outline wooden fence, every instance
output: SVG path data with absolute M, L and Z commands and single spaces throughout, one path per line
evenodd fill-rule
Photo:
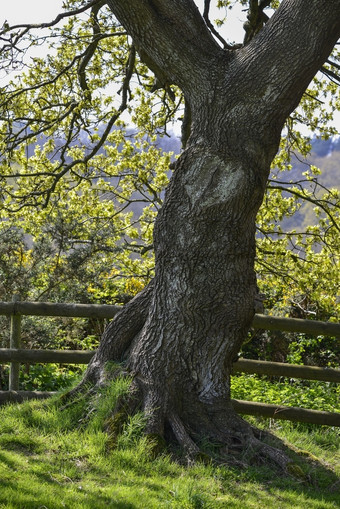
M 21 302 L 15 297 L 12 302 L 0 302 L 0 315 L 11 316 L 10 349 L 0 349 L 0 363 L 10 363 L 9 391 L 0 391 L 0 404 L 9 401 L 19 401 L 32 398 L 45 398 L 55 394 L 50 392 L 24 391 L 19 391 L 19 367 L 21 362 L 28 363 L 43 363 L 88 364 L 95 351 L 38 350 L 21 349 L 21 315 L 38 316 L 54 316 L 100 318 L 112 319 L 121 308 L 113 305 L 70 304 L 62 303 Z M 323 368 L 312 366 L 304 366 L 281 363 L 244 359 L 240 358 L 233 366 L 233 374 L 240 373 L 248 373 L 333 382 L 340 383 L 340 369 Z M 282 419 L 334 426 L 340 426 L 340 413 L 319 411 L 299 408 L 237 400 L 232 400 L 235 410 L 242 414 L 263 416 L 278 419 Z M 261 315 L 255 315 L 252 326 L 259 329 L 276 330 L 291 332 L 301 332 L 314 335 L 340 336 L 340 324 L 325 322 L 286 318 Z

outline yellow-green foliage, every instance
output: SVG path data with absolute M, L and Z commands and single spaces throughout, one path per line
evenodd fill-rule
M 153 223 L 162 203 L 163 193 L 171 173 L 169 167 L 172 156 L 158 148 L 159 134 L 166 138 L 167 131 L 183 116 L 183 96 L 175 86 L 159 88 L 153 74 L 139 58 L 125 32 L 104 3 L 98 12 L 70 16 L 43 34 L 46 50 L 44 57 L 35 53 L 39 35 L 28 32 L 20 41 L 20 47 L 30 46 L 30 59 L 24 59 L 22 70 L 13 76 L 0 91 L 2 113 L 0 124 L 0 288 L 3 300 L 10 300 L 14 293 L 20 293 L 22 299 L 92 302 L 125 303 L 148 283 L 153 275 L 154 262 L 152 246 Z M 268 313 L 289 315 L 293 306 L 298 305 L 307 318 L 339 320 L 339 192 L 335 189 L 326 190 L 319 186 L 321 161 L 316 160 L 310 165 L 303 164 L 301 174 L 291 179 L 294 154 L 304 158 L 311 147 L 311 134 L 326 139 L 335 134 L 334 112 L 340 109 L 339 90 L 333 82 L 317 74 L 304 95 L 299 106 L 286 123 L 279 151 L 273 163 L 268 189 L 257 218 L 258 231 L 256 269 Z M 245 0 L 218 0 L 217 5 L 222 9 L 249 5 Z M 11 67 L 12 51 L 4 49 L 0 57 L 4 68 Z M 63 3 L 63 9 L 79 8 L 80 2 L 69 0 Z M 330 58 L 339 61 L 339 50 L 335 48 Z M 26 53 L 12 49 L 18 61 Z M 269 6 L 275 10 L 280 2 L 272 1 Z M 88 46 L 95 50 L 88 59 Z M 330 159 L 324 169 L 325 174 L 330 164 Z

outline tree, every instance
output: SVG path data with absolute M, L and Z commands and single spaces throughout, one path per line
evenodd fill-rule
M 93 7 L 90 23 L 93 38 L 88 45 L 88 32 L 70 44 L 67 39 L 73 20 L 63 34 L 69 48 L 69 68 L 77 62 L 78 98 L 66 72 L 64 81 L 59 79 L 62 72 L 52 58 L 46 63 L 36 59 L 36 70 L 29 72 L 24 84 L 26 95 L 35 94 L 35 117 L 22 113 L 24 96 L 14 91 L 5 102 L 8 114 L 17 108 L 16 115 L 24 127 L 7 122 L 4 139 L 16 150 L 29 124 L 32 139 L 68 118 L 69 122 L 64 138 L 68 143 L 59 148 L 59 161 L 46 155 L 58 151 L 51 141 L 36 156 L 35 169 L 20 173 L 20 179 L 32 177 L 31 187 L 24 193 L 11 192 L 20 207 L 37 204 L 44 197 L 46 205 L 66 173 L 72 171 L 75 177 L 90 178 L 91 168 L 103 162 L 98 152 L 122 111 L 127 109 L 130 82 L 134 66 L 138 66 L 138 75 L 147 88 L 167 96 L 155 122 L 177 111 L 175 85 L 184 98 L 183 141 L 184 149 L 173 167 L 173 174 L 154 226 L 155 276 L 145 289 L 126 305 L 104 333 L 98 352 L 89 366 L 82 383 L 72 393 L 73 397 L 86 391 L 89 383 L 98 386 L 105 381 L 107 361 L 123 362 L 123 372 L 132 378 L 130 396 L 113 409 L 116 431 L 128 414 L 142 408 L 146 416 L 146 434 L 154 439 L 174 437 L 190 456 L 199 456 L 201 439 L 207 439 L 219 444 L 222 451 L 244 450 L 273 459 L 284 467 L 288 460 L 283 454 L 260 442 L 258 434 L 234 412 L 230 400 L 229 382 L 232 364 L 243 342 L 253 318 L 257 296 L 255 269 L 255 220 L 265 193 L 271 163 L 279 148 L 281 132 L 286 120 L 298 105 L 310 82 L 329 57 L 340 35 L 340 3 L 336 0 L 317 0 L 250 1 L 244 44 L 233 46 L 216 39 L 208 15 L 210 1 L 206 1 L 204 19 L 192 0 L 130 0 L 109 0 L 107 4 L 120 24 L 119 29 L 106 10 L 104 23 L 114 25 L 111 37 L 100 32 L 98 17 L 104 2 L 66 2 L 75 7 L 73 15 Z M 107 58 L 113 47 L 115 51 L 115 69 L 122 72 L 121 103 L 110 118 L 100 114 L 100 102 L 95 92 L 100 80 L 106 85 L 111 79 L 109 73 L 97 76 L 98 58 Z M 87 152 L 69 144 L 79 135 L 81 125 L 90 125 L 94 110 L 106 125 L 103 136 L 94 136 Z M 63 105 L 51 102 L 48 91 L 55 86 L 63 96 L 62 86 L 70 88 Z M 13 51 L 6 56 L 12 61 L 26 28 L 21 27 L 7 44 Z M 121 25 L 133 42 L 127 61 L 123 47 Z M 148 106 L 142 92 L 137 92 L 142 96 L 137 116 L 141 125 Z M 48 89 L 38 88 L 32 79 L 38 67 Z M 338 64 L 332 59 L 323 70 L 332 78 Z M 270 5 L 276 9 L 270 20 L 263 10 Z M 91 82 L 86 75 L 86 69 L 92 59 Z M 38 114 L 46 110 L 44 130 Z M 81 53 L 76 53 L 86 38 L 87 46 Z M 99 41 L 105 42 L 98 53 Z M 136 63 L 136 49 L 141 60 Z

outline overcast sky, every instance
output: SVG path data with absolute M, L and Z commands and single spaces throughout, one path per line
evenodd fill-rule
M 62 0 L 10 0 L 2 3 L 0 11 L 0 24 L 2 25 L 6 19 L 10 25 L 18 23 L 36 23 L 49 21 L 49 20 L 54 18 L 60 11 Z

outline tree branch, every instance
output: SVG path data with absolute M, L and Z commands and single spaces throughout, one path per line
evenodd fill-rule
M 249 43 L 252 38 L 261 30 L 263 26 L 270 18 L 264 13 L 264 9 L 270 5 L 271 0 L 261 0 L 259 4 L 257 0 L 249 0 L 249 8 L 247 18 L 248 21 L 244 24 L 245 35 L 244 40 L 244 44 Z
M 340 75 L 339 75 L 330 69 L 324 66 L 322 66 L 321 71 L 324 75 L 334 83 L 337 85 L 340 85 Z M 333 63 L 332 65 L 334 65 Z
M 243 58 L 248 64 L 245 68 L 245 72 L 251 72 L 255 69 L 261 69 L 258 81 L 254 81 L 254 96 L 258 95 L 261 106 L 271 111 L 272 121 L 283 125 L 284 121 L 297 106 L 303 94 L 311 80 L 327 59 L 340 36 L 340 2 L 336 0 L 283 0 L 278 8 L 263 28 L 250 41 L 245 48 L 239 50 Z
M 11 195 L 19 205 L 11 208 L 5 207 L 7 211 L 16 212 L 27 206 L 37 205 L 36 199 L 40 197 L 45 196 L 43 207 L 47 206 L 53 193 L 62 177 L 78 165 L 87 165 L 98 152 L 105 142 L 115 123 L 127 107 L 128 101 L 128 93 L 130 81 L 132 76 L 135 62 L 135 48 L 132 46 L 127 62 L 126 71 L 121 90 L 121 103 L 115 114 L 112 115 L 99 141 L 84 158 L 78 158 L 65 165 L 65 154 L 70 142 L 72 138 L 72 126 L 74 121 L 78 114 L 76 112 L 71 120 L 70 129 L 62 150 L 60 163 L 54 172 L 23 173 L 16 173 L 15 178 L 28 178 L 34 176 L 38 177 L 45 176 L 53 176 L 53 182 L 48 189 L 36 190 L 26 194 L 18 195 Z M 73 109 L 76 105 L 75 102 Z
M 9 32 L 18 29 L 23 28 L 24 30 L 18 35 L 21 39 L 29 30 L 34 29 L 39 29 L 48 28 L 57 25 L 62 19 L 80 14 L 84 12 L 90 8 L 94 6 L 98 6 L 98 9 L 105 4 L 105 0 L 92 0 L 84 5 L 83 7 L 65 12 L 61 13 L 52 21 L 38 24 L 20 24 L 9 26 L 5 21 L 3 28 L 0 32 L 0 37 Z
M 220 41 L 225 49 L 233 50 L 238 48 L 239 46 L 238 45 L 234 45 L 228 44 L 225 40 L 215 28 L 211 22 L 209 18 L 209 13 L 211 0 L 204 0 L 204 7 L 203 18 L 205 21 L 212 34 Z
M 91 12 L 91 17 L 93 24 L 93 37 L 92 41 L 86 50 L 83 58 L 79 66 L 78 72 L 80 88 L 84 91 L 88 91 L 88 87 L 86 79 L 86 68 L 96 51 L 100 38 L 100 27 L 98 21 L 97 15 L 101 6 L 101 3 L 93 6 Z
M 211 59 L 215 59 L 223 51 L 212 36 L 197 7 L 192 0 L 130 0 L 127 4 L 126 0 L 108 0 L 108 4 L 114 14 L 132 37 L 135 45 L 142 59 L 154 73 L 162 84 L 178 84 L 183 91 L 188 90 L 188 94 L 199 80 L 209 79 L 209 70 Z
M 302 192 L 299 192 L 293 189 L 284 187 L 279 185 L 270 185 L 266 187 L 269 189 L 275 189 L 287 192 L 301 199 L 309 202 L 321 208 L 329 218 L 334 227 L 340 232 L 340 227 L 335 219 L 327 207 L 323 204 L 321 200 L 317 200 L 312 198 L 308 196 Z

